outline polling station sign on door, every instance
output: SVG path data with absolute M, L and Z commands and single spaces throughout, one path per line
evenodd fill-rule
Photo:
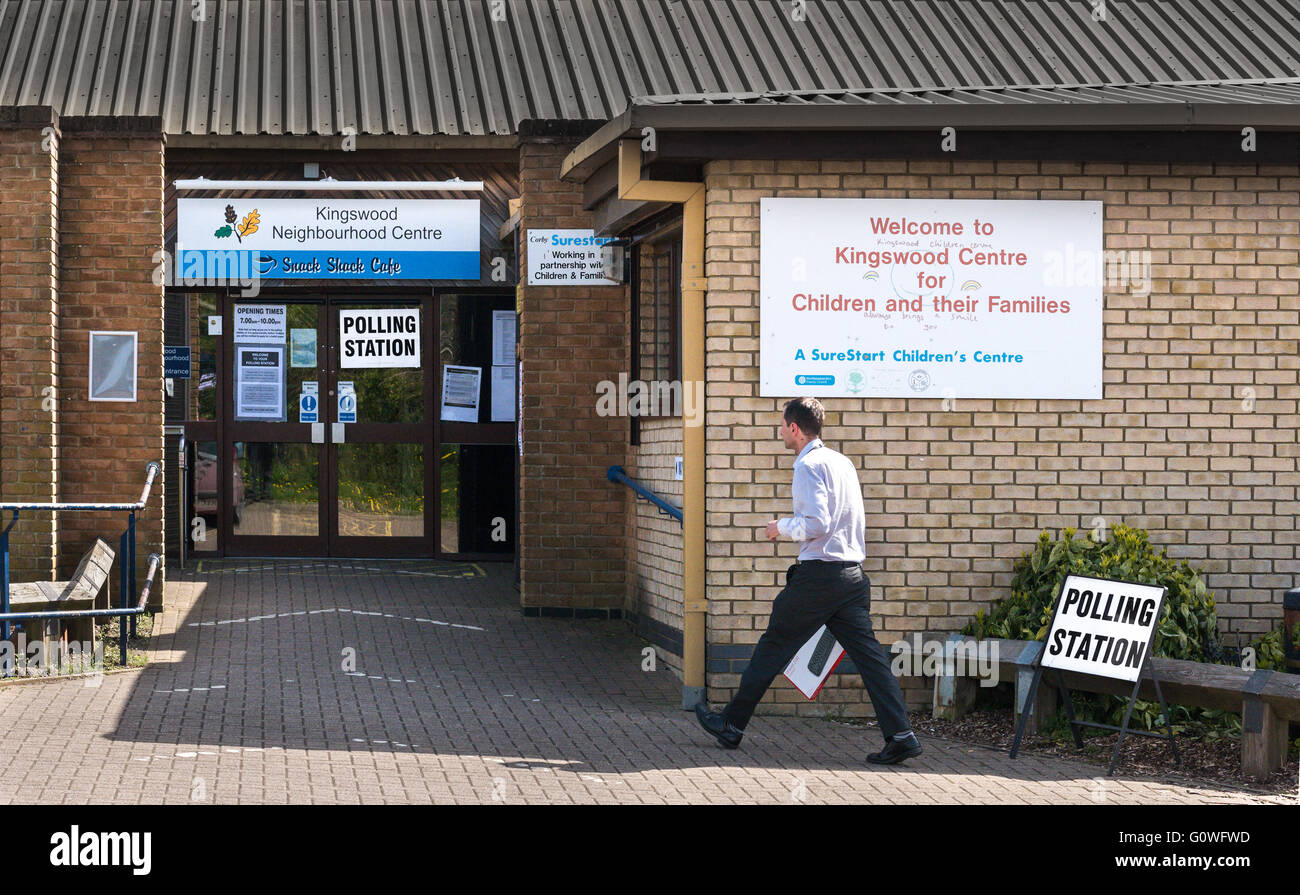
M 421 351 L 420 312 L 418 308 L 341 310 L 339 314 L 340 366 L 344 368 L 397 368 L 421 366 Z

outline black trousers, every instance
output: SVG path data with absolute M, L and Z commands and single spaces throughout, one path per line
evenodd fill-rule
M 768 626 L 758 643 L 737 692 L 723 712 L 727 720 L 743 731 L 756 707 L 777 674 L 781 673 L 805 642 L 824 624 L 856 664 L 876 713 L 880 728 L 886 738 L 909 729 L 904 699 L 885 650 L 875 637 L 869 615 L 869 581 L 860 566 L 807 561 L 790 566 L 786 574 L 786 585 L 774 601 Z

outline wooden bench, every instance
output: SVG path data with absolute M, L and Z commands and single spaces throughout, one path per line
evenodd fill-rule
M 1244 772 L 1260 780 L 1284 766 L 1289 745 L 1288 722 L 1300 722 L 1300 674 L 1240 668 L 1192 661 L 1152 657 L 1152 672 L 1161 686 L 1166 703 L 1237 712 L 1242 715 L 1241 763 Z M 978 642 L 980 649 L 997 649 L 999 680 L 1014 682 L 1017 722 L 1028 698 L 1034 662 L 1044 645 L 1039 641 L 992 639 Z M 965 714 L 974 703 L 978 682 L 973 678 L 941 673 L 935 680 L 933 713 L 938 718 L 956 719 Z M 1133 690 L 1130 682 L 1066 671 L 1063 679 L 1069 689 L 1128 697 Z M 1026 732 L 1037 732 L 1058 712 L 1054 673 L 1041 683 Z M 1144 679 L 1138 697 L 1152 702 L 1157 698 L 1151 680 Z M 967 643 L 976 639 L 964 635 L 953 635 L 948 639 Z
M 96 599 L 108 580 L 115 553 L 103 539 L 97 539 L 91 549 L 84 555 L 71 579 L 63 582 L 10 583 L 10 610 L 17 612 L 54 611 L 93 609 Z M 23 629 L 28 645 L 38 640 L 43 642 L 46 658 L 52 660 L 55 647 L 69 639 L 93 645 L 96 638 L 95 618 L 40 619 L 23 622 Z

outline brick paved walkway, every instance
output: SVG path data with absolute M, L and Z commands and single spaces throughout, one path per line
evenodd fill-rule
M 1121 777 L 1098 785 L 1095 766 L 1029 755 L 1013 763 L 998 751 L 930 738 L 924 756 L 898 768 L 872 769 L 861 756 L 878 745 L 874 732 L 811 719 L 757 717 L 741 752 L 721 751 L 697 730 L 693 716 L 677 709 L 680 687 L 669 671 L 641 672 L 641 643 L 621 623 L 523 619 L 507 566 L 421 562 L 206 560 L 202 572 L 170 573 L 168 611 L 157 621 L 156 661 L 142 672 L 108 675 L 94 688 L 79 680 L 0 686 L 0 709 L 5 720 L 0 758 L 0 801 L 58 803 L 254 802 L 663 803 L 875 803 L 1216 802 L 1269 800 L 1166 780 Z M 343 666 L 349 649 L 356 665 Z

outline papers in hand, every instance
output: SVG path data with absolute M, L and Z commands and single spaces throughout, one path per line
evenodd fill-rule
M 814 699 L 826 680 L 844 655 L 844 650 L 829 632 L 826 626 L 822 626 L 801 648 L 784 670 L 784 675 L 808 699 Z

